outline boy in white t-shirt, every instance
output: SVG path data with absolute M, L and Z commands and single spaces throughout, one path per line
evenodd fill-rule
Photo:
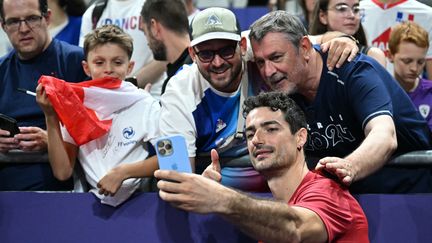
M 102 203 L 117 206 L 126 200 L 142 184 L 142 179 L 136 178 L 143 175 L 144 170 L 149 177 L 157 167 L 157 163 L 153 159 L 145 160 L 149 154 L 147 145 L 149 141 L 153 143 L 158 134 L 157 123 L 160 105 L 148 92 L 137 88 L 128 82 L 122 81 L 120 85 L 128 90 L 127 97 L 123 96 L 119 98 L 109 100 L 105 103 L 112 103 L 116 105 L 131 97 L 133 100 L 111 113 L 112 123 L 110 129 L 103 135 L 88 142 L 78 142 L 72 135 L 71 129 L 59 126 L 60 114 L 54 110 L 54 101 L 49 99 L 49 94 L 42 84 L 37 86 L 37 101 L 45 113 L 47 126 L 49 159 L 55 177 L 60 180 L 65 180 L 72 175 L 76 159 L 80 162 L 84 170 L 87 181 L 91 187 L 91 191 L 100 198 Z M 132 38 L 118 27 L 111 25 L 106 25 L 96 29 L 86 36 L 84 46 L 85 59 L 82 63 L 85 72 L 94 79 L 89 82 L 96 82 L 102 78 L 107 77 L 123 80 L 133 69 L 134 63 L 131 59 L 133 48 Z M 109 91 L 115 95 L 115 91 Z

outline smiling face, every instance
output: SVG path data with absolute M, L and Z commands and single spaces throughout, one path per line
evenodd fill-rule
M 346 34 L 353 35 L 358 31 L 360 24 L 361 13 L 358 0 L 331 0 L 328 2 L 327 11 L 320 10 L 319 17 L 321 23 L 327 26 L 328 31 L 338 31 L 342 32 Z
M 112 77 L 124 80 L 125 77 L 130 74 L 134 66 L 134 62 L 130 61 L 127 52 L 123 49 L 117 44 L 113 43 L 107 43 L 103 44 L 100 44 L 88 52 L 87 61 L 83 61 L 83 67 L 86 74 L 94 79 L 105 77 Z
M 12 45 L 17 52 L 20 59 L 27 60 L 32 58 L 42 53 L 47 48 L 50 43 L 50 39 L 48 31 L 48 25 L 50 18 L 50 11 L 44 17 L 39 9 L 39 0 L 6 0 L 3 2 L 4 18 L 4 22 L 2 25 Z M 13 26 L 13 22 L 19 23 L 17 28 Z M 28 21 L 16 22 L 24 19 Z
M 303 55 L 304 54 L 302 48 L 298 49 L 288 40 L 285 38 L 284 34 L 275 32 L 269 32 L 261 41 L 251 40 L 252 47 L 257 65 L 261 75 L 265 81 L 272 89 L 272 90 L 283 91 L 289 94 L 296 93 L 305 83 L 305 78 L 308 77 L 308 71 L 307 62 Z M 306 40 L 302 40 L 303 43 Z
M 198 68 L 203 77 L 217 90 L 223 92 L 233 92 L 237 90 L 241 81 L 242 69 L 242 59 L 241 50 L 246 50 L 246 40 L 242 39 L 239 43 L 231 40 L 217 39 L 215 40 L 209 40 L 198 44 L 189 48 L 189 53 L 198 66 Z M 199 52 L 206 53 L 212 53 L 216 52 L 213 59 L 209 62 L 203 62 L 199 56 Z M 226 50 L 230 49 L 234 48 L 234 52 L 231 58 L 221 57 L 222 53 L 226 54 Z
M 299 133 L 292 134 L 289 125 L 285 120 L 283 114 L 280 110 L 274 111 L 268 107 L 258 107 L 249 112 L 246 119 L 246 132 L 247 144 L 251 160 L 254 167 L 257 171 L 262 172 L 277 170 L 290 166 L 298 160 L 299 152 L 297 149 L 299 143 L 303 143 L 303 140 L 299 139 Z

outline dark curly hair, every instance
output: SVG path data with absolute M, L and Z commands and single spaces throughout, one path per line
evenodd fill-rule
M 293 134 L 297 132 L 302 127 L 306 128 L 307 126 L 305 115 L 298 105 L 290 98 L 288 94 L 281 92 L 265 92 L 255 96 L 249 97 L 244 101 L 243 110 L 244 108 L 243 116 L 245 117 L 254 109 L 261 107 L 268 107 L 274 111 L 280 110 L 283 112 L 285 120 L 289 125 L 291 133 Z

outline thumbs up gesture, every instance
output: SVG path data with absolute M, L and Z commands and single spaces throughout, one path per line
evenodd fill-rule
M 206 177 L 215 181 L 220 182 L 222 177 L 220 171 L 221 171 L 221 167 L 219 161 L 219 156 L 216 150 L 212 148 L 211 153 L 211 164 L 206 168 L 202 174 L 202 176 Z

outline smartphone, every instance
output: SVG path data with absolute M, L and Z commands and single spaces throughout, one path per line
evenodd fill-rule
M 6 130 L 10 132 L 9 138 L 10 137 L 14 137 L 13 136 L 20 133 L 20 131 L 17 124 L 17 121 L 13 118 L 0 113 L 0 129 Z
M 168 136 L 159 138 L 156 143 L 156 151 L 158 159 L 159 168 L 163 170 L 172 170 L 180 172 L 185 172 L 192 173 L 192 170 L 188 154 L 185 140 L 183 136 L 179 135 L 174 135 L 172 136 Z

